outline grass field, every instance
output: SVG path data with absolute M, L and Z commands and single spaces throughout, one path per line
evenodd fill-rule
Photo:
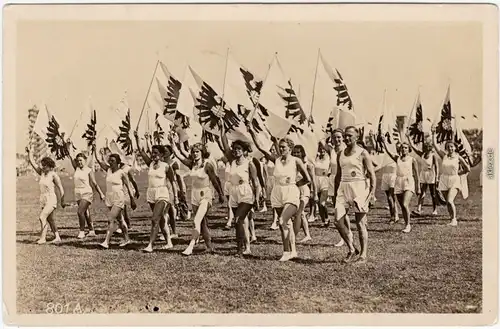
M 197 253 L 190 257 L 180 255 L 190 239 L 190 221 L 178 222 L 179 239 L 174 240 L 175 247 L 171 250 L 144 254 L 139 249 L 147 244 L 150 226 L 150 212 L 145 203 L 145 175 L 138 178 L 142 194 L 132 218 L 131 237 L 134 243 L 121 250 L 115 245 L 120 236 L 114 235 L 111 250 L 100 250 L 97 244 L 103 241 L 107 224 L 103 204 L 96 200 L 92 211 L 99 237 L 77 241 L 78 221 L 75 208 L 57 209 L 57 221 L 63 241 L 61 245 L 35 245 L 38 234 L 38 183 L 31 177 L 19 177 L 17 184 L 17 313 L 46 313 L 52 302 L 67 305 L 63 312 L 71 311 L 78 305 L 83 313 L 168 312 L 322 313 L 343 312 L 473 313 L 482 312 L 482 229 L 481 220 L 482 192 L 478 184 L 478 169 L 469 174 L 470 197 L 466 201 L 457 196 L 459 227 L 447 227 L 448 219 L 446 208 L 440 207 L 438 216 L 415 219 L 411 234 L 400 233 L 403 225 L 389 226 L 385 198 L 379 192 L 375 206 L 369 215 L 369 244 L 368 263 L 359 265 L 343 265 L 340 260 L 346 255 L 346 247 L 336 248 L 332 245 L 339 240 L 339 235 L 332 226 L 326 229 L 314 222 L 311 226 L 312 242 L 298 246 L 299 259 L 284 263 L 278 262 L 282 251 L 279 231 L 270 231 L 271 217 L 270 212 L 258 215 L 256 221 L 258 240 L 252 247 L 253 257 L 245 259 L 232 257 L 236 250 L 235 231 L 222 231 L 224 223 L 224 208 L 217 206 L 210 211 L 209 220 L 217 255 Z M 72 197 L 72 182 L 65 178 L 64 182 L 69 202 Z M 429 200 L 423 210 L 430 214 Z M 104 186 L 101 176 L 98 180 Z

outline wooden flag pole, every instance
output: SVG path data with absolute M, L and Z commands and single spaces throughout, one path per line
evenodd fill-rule
M 136 132 L 138 130 L 139 126 L 143 113 L 145 109 L 146 104 L 151 88 L 153 83 L 160 60 L 157 60 L 153 74 L 149 85 L 148 89 L 141 111 L 136 128 Z
M 268 67 L 268 69 L 264 78 L 263 83 L 262 89 L 263 89 L 268 76 L 272 65 L 274 62 L 276 58 L 277 53 L 275 53 Z M 252 121 L 255 115 L 255 113 L 260 103 L 260 96 L 256 104 L 254 104 L 254 108 L 249 117 L 249 122 L 253 122 Z M 261 91 L 262 93 L 262 90 Z
M 318 69 L 319 65 L 320 53 L 320 48 L 318 48 L 317 62 L 316 65 L 315 74 L 313 83 L 313 87 L 311 103 L 310 113 L 309 118 L 311 118 L 313 110 L 314 99 L 315 93 L 315 88 L 317 77 Z

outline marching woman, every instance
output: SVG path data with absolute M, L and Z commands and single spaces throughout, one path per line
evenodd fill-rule
M 74 180 L 74 192 L 78 207 L 77 213 L 79 220 L 79 233 L 77 238 L 80 239 L 87 237 L 95 237 L 96 235 L 93 224 L 92 217 L 91 219 L 89 208 L 93 200 L 93 190 L 97 191 L 101 200 L 105 200 L 105 196 L 95 179 L 94 171 L 87 165 L 87 157 L 82 153 L 78 153 L 74 160 L 71 156 L 69 150 L 69 144 L 68 146 L 68 154 L 75 171 L 73 176 Z M 85 235 L 85 223 L 90 231 L 87 235 Z
M 224 197 L 222 189 L 214 167 L 209 160 L 208 162 L 209 154 L 203 144 L 197 143 L 192 146 L 189 158 L 184 157 L 177 147 L 178 137 L 174 135 L 169 137 L 174 155 L 185 165 L 191 170 L 189 175 L 191 179 L 191 204 L 194 215 L 194 227 L 191 240 L 188 246 L 183 252 L 184 255 L 191 255 L 197 240 L 201 234 L 209 252 L 215 252 L 211 242 L 211 238 L 208 226 L 206 215 L 212 204 L 212 189 L 209 183 L 212 183 L 219 195 L 219 203 L 224 204 Z
M 329 186 L 328 173 L 330 165 L 330 158 L 328 154 L 327 155 L 327 150 L 323 143 L 319 142 L 318 145 L 318 154 L 315 160 L 314 166 L 315 172 L 315 181 L 316 189 L 318 196 L 318 208 L 321 220 L 326 228 L 329 225 L 328 212 L 326 204 L 328 197 L 328 190 Z
M 169 249 L 173 247 L 169 231 L 168 224 L 166 217 L 168 217 L 169 208 L 174 206 L 177 202 L 177 187 L 173 172 L 170 167 L 166 162 L 162 161 L 165 155 L 165 151 L 163 145 L 153 145 L 151 148 L 151 159 L 140 146 L 139 137 L 136 130 L 134 133 L 138 149 L 145 163 L 149 167 L 148 174 L 148 178 L 147 201 L 153 213 L 151 230 L 149 243 L 147 247 L 142 250 L 145 252 L 152 252 L 154 243 L 158 235 L 159 229 L 165 238 L 167 244 L 161 249 Z M 173 191 L 174 205 L 170 202 L 169 191 L 167 185 L 167 179 L 171 183 Z
M 223 161 L 225 165 L 224 176 L 224 186 L 223 190 L 225 196 L 228 201 L 228 205 L 227 209 L 228 213 L 227 222 L 225 227 L 226 231 L 231 229 L 234 217 L 233 216 L 233 212 L 230 205 L 229 196 L 230 192 L 229 191 L 231 183 L 230 180 L 230 175 L 231 163 L 228 161 Z
M 274 163 L 273 162 L 269 160 L 264 156 L 263 158 L 265 163 L 264 162 L 265 171 L 267 175 L 265 187 L 266 191 L 266 200 L 271 201 L 271 192 L 274 187 L 275 183 L 274 171 L 275 167 Z M 276 209 L 272 209 L 273 216 L 273 220 L 272 224 L 270 228 L 272 230 L 276 230 L 279 228 L 278 225 L 278 217 Z M 277 153 L 275 152 L 274 151 L 274 146 L 271 150 L 271 154 L 275 155 Z
M 172 231 L 171 238 L 178 238 L 176 227 L 176 218 L 187 215 L 186 192 L 186 186 L 183 178 L 180 172 L 180 167 L 178 161 L 174 157 L 172 147 L 169 145 L 164 145 L 164 160 L 169 166 L 172 171 L 177 189 L 176 198 L 174 196 L 174 185 L 170 184 L 172 194 L 174 201 L 178 202 L 168 209 L 169 219 L 168 223 Z
M 411 232 L 410 214 L 409 205 L 413 194 L 420 195 L 420 185 L 418 171 L 418 165 L 416 159 L 410 156 L 409 154 L 411 150 L 409 143 L 404 142 L 399 144 L 397 148 L 399 155 L 392 153 L 388 148 L 384 137 L 380 136 L 379 138 L 384 147 L 385 151 L 396 164 L 396 176 L 394 188 L 394 192 L 400 205 L 405 223 L 405 227 L 402 232 L 407 233 Z
M 228 203 L 233 213 L 236 225 L 237 255 L 246 255 L 251 254 L 250 243 L 249 220 L 249 215 L 260 194 L 261 187 L 257 175 L 257 170 L 251 158 L 246 156 L 251 149 L 250 144 L 239 140 L 232 141 L 231 150 L 222 124 L 219 126 L 221 130 L 221 138 L 225 154 L 223 161 L 230 163 L 228 192 L 229 198 Z
M 445 144 L 445 152 L 441 150 L 436 141 L 436 129 L 434 125 L 431 129 L 432 133 L 432 139 L 433 145 L 438 154 L 442 159 L 439 181 L 437 189 L 443 193 L 447 203 L 447 207 L 452 221 L 448 225 L 453 226 L 457 226 L 458 224 L 456 216 L 456 208 L 454 202 L 456 196 L 461 187 L 460 175 L 466 174 L 470 171 L 470 167 L 466 162 L 456 151 L 456 145 L 451 141 L 447 141 Z
M 291 155 L 294 145 L 293 141 L 288 138 L 284 138 L 279 141 L 279 156 L 273 155 L 262 147 L 256 137 L 255 133 L 250 125 L 246 126 L 252 137 L 257 148 L 271 161 L 275 164 L 274 174 L 275 178 L 275 184 L 271 193 L 271 202 L 272 208 L 276 209 L 279 218 L 279 222 L 282 238 L 284 251 L 280 261 L 287 261 L 297 257 L 297 253 L 295 243 L 295 236 L 293 226 L 293 219 L 296 215 L 300 204 L 300 192 L 299 187 L 308 184 L 310 181 L 309 175 L 303 161 Z M 302 180 L 297 182 L 296 177 L 299 172 L 302 176 Z
M 332 131 L 331 135 L 331 139 L 332 147 L 325 142 L 326 149 L 329 150 L 330 158 L 328 185 L 328 196 L 330 196 L 335 209 L 335 197 L 336 191 L 335 186 L 335 182 L 338 165 L 337 163 L 338 155 L 345 149 L 344 138 L 344 133 L 342 129 L 337 128 Z M 344 245 L 344 240 L 341 238 L 339 242 L 335 244 L 335 247 L 340 247 Z M 313 212 L 311 215 L 309 221 L 310 222 L 315 220 Z M 346 223 L 351 223 L 348 216 L 346 213 Z
M 421 193 L 418 200 L 417 210 L 411 213 L 412 215 L 421 216 L 422 206 L 426 195 L 425 193 L 428 188 L 429 190 L 432 200 L 433 210 L 432 215 L 437 215 L 438 200 L 436 196 L 436 185 L 439 174 L 439 161 L 438 156 L 434 153 L 432 144 L 427 141 L 423 142 L 422 152 L 415 148 L 411 141 L 411 138 L 407 134 L 408 142 L 412 149 L 422 160 L 422 164 L 419 176 L 420 181 Z
M 371 159 L 367 151 L 356 143 L 359 135 L 357 128 L 350 126 L 345 129 L 345 149 L 338 154 L 335 187 L 335 224 L 347 246 L 349 250 L 344 262 L 351 262 L 355 260 L 362 263 L 366 262 L 367 254 L 368 233 L 367 228 L 367 214 L 369 210 L 369 203 L 376 187 L 376 180 Z M 354 247 L 353 236 L 349 223 L 346 218 L 347 211 L 350 207 L 354 207 L 356 225 L 358 230 L 361 250 L 360 252 Z M 369 182 L 365 179 L 365 172 L 368 174 Z M 359 258 L 355 259 L 358 254 Z
M 42 244 L 46 243 L 46 237 L 48 229 L 47 223 L 50 227 L 56 238 L 49 242 L 51 243 L 60 243 L 61 239 L 55 222 L 54 211 L 57 207 L 57 196 L 55 192 L 56 186 L 59 190 L 60 194 L 60 202 L 63 209 L 66 205 L 64 202 L 64 190 L 60 178 L 55 171 L 55 162 L 49 157 L 42 158 L 40 162 L 41 168 L 36 164 L 28 147 L 25 148 L 28 155 L 29 162 L 35 171 L 40 177 L 39 183 L 40 193 L 40 205 L 42 210 L 39 216 L 39 218 L 41 225 L 41 234 L 37 243 Z
M 311 183 L 299 187 L 300 193 L 300 202 L 298 210 L 296 215 L 294 219 L 294 232 L 296 236 L 297 236 L 301 228 L 303 229 L 305 236 L 299 243 L 304 243 L 308 241 L 312 240 L 309 229 L 308 222 L 304 213 L 305 206 L 309 203 L 309 200 L 312 194 L 314 202 L 318 202 L 318 195 L 316 192 L 316 188 L 314 172 L 315 172 L 314 166 L 311 162 L 307 160 L 305 151 L 302 145 L 295 145 L 293 149 L 292 155 L 302 160 L 304 163 L 311 179 Z M 297 176 L 296 181 L 298 182 L 303 179 L 299 172 Z
M 114 153 L 109 155 L 107 163 L 101 162 L 97 156 L 98 155 L 94 152 L 96 160 L 103 170 L 106 171 L 106 186 L 105 203 L 109 210 L 108 217 L 109 222 L 106 236 L 104 242 L 99 245 L 108 250 L 111 237 L 117 228 L 115 221 L 118 221 L 118 228 L 120 228 L 124 236 L 122 243 L 118 246 L 122 247 L 127 245 L 131 242 L 128 233 L 128 228 L 122 213 L 125 206 L 125 198 L 124 185 L 127 191 L 130 201 L 131 209 L 136 210 L 136 205 L 128 178 L 128 175 L 121 169 L 122 165 L 121 159 L 119 155 Z

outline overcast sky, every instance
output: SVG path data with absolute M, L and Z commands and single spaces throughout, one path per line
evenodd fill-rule
M 98 121 L 104 122 L 110 107 L 116 106 L 126 91 L 134 125 L 137 121 L 157 59 L 161 59 L 174 75 L 182 79 L 188 63 L 219 91 L 223 84 L 225 63 L 224 56 L 214 56 L 207 53 L 214 52 L 225 55 L 228 46 L 233 57 L 263 78 L 275 51 L 283 68 L 299 91 L 302 105 L 309 114 L 318 47 L 328 63 L 340 71 L 351 94 L 354 104 L 354 110 L 367 120 L 373 121 L 379 112 L 384 90 L 387 89 L 387 103 L 392 106 L 397 114 L 409 114 L 419 87 L 425 116 L 434 118 L 442 103 L 447 87 L 450 82 L 452 108 L 456 115 L 468 117 L 463 127 L 478 127 L 482 119 L 482 52 L 481 25 L 473 23 L 363 23 L 352 22 L 324 23 L 315 22 L 297 23 L 231 22 L 226 23 L 202 22 L 62 22 L 23 22 L 18 25 L 17 56 L 17 151 L 22 151 L 26 145 L 27 123 L 27 111 L 34 103 L 41 107 L 45 103 L 57 116 L 63 125 L 70 129 L 79 114 L 88 104 L 89 96 L 97 111 Z M 472 114 L 477 114 L 479 121 L 472 121 Z M 324 104 L 325 112 L 332 106 Z

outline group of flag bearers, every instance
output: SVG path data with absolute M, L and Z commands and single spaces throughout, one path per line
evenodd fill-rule
M 108 208 L 109 226 L 101 247 L 108 249 L 113 233 L 123 234 L 122 248 L 131 242 L 128 232 L 131 225 L 130 212 L 136 209 L 140 188 L 134 178 L 132 165 L 127 159 L 136 152 L 148 169 L 146 200 L 152 212 L 150 241 L 143 252 L 152 252 L 159 231 L 165 241 L 164 249 L 173 248 L 172 238 L 178 237 L 175 223 L 180 214 L 186 211 L 188 198 L 191 210 L 187 216 L 193 223 L 192 238 L 182 254 L 191 255 L 197 242 L 202 238 L 209 252 L 216 252 L 211 240 L 207 215 L 216 200 L 221 204 L 227 204 L 228 214 L 227 228 L 236 227 L 237 256 L 251 255 L 251 243 L 257 239 L 253 220 L 256 212 L 268 210 L 263 198 L 269 200 L 273 215 L 271 229 L 280 229 L 283 245 L 282 262 L 298 257 L 296 235 L 303 229 L 305 236 L 302 243 L 312 240 L 309 228 L 317 210 L 325 226 L 329 225 L 329 200 L 333 207 L 333 221 L 342 239 L 334 245 L 349 247 L 345 262 L 365 262 L 367 258 L 368 214 L 377 189 L 375 171 L 382 170 L 381 189 L 387 194 L 391 223 L 399 222 L 396 199 L 400 206 L 404 221 L 404 234 L 412 231 L 409 206 L 412 195 L 419 195 L 418 208 L 412 215 L 420 216 L 425 190 L 429 190 L 432 197 L 434 215 L 440 200 L 447 205 L 452 226 L 458 225 L 454 200 L 459 190 L 464 190 L 463 178 L 474 164 L 463 144 L 468 144 L 460 129 L 449 124 L 456 119 L 452 115 L 448 92 L 437 125 L 432 125 L 430 141 L 423 138 L 421 105 L 416 107 L 416 117 L 406 136 L 400 132 L 394 137 L 395 122 L 383 112 L 377 132 L 370 131 L 371 148 L 365 144 L 364 128 L 359 124 L 345 124 L 346 115 L 355 119 L 351 99 L 340 73 L 332 71 L 318 52 L 325 69 L 333 84 L 333 101 L 337 106 L 326 127 L 318 132 L 311 117 L 307 118 L 290 81 L 278 78 L 283 72 L 276 57 L 277 69 L 262 82 L 242 66 L 226 70 L 239 73 L 240 81 L 231 85 L 222 97 L 190 67 L 195 83 L 187 86 L 192 102 L 193 115 L 189 115 L 181 105 L 183 85 L 171 75 L 163 63 L 158 62 L 148 92 L 147 101 L 155 76 L 162 110 L 156 116 L 155 145 L 143 147 L 138 131 L 130 129 L 130 110 L 125 114 L 116 137 L 117 152 L 97 152 L 96 111 L 82 138 L 86 140 L 90 156 L 106 174 L 105 194 L 96 181 L 93 170 L 88 167 L 89 160 L 83 152 L 72 157 L 73 140 L 65 139 L 54 116 L 47 115 L 47 129 L 43 132 L 36 123 L 34 133 L 44 135 L 58 161 L 68 156 L 75 170 L 73 175 L 75 198 L 78 205 L 79 239 L 96 235 L 89 209 L 96 193 Z M 31 165 L 40 176 L 41 227 L 42 231 L 38 244 L 46 243 L 48 224 L 55 235 L 54 243 L 61 242 L 54 219 L 57 200 L 55 189 L 59 189 L 61 207 L 66 207 L 63 187 L 55 170 L 56 164 L 50 157 L 43 157 L 39 164 L 34 161 L 32 152 L 26 147 Z M 197 123 L 203 132 L 201 141 L 191 144 L 185 137 L 191 125 Z M 348 211 L 353 211 L 359 237 L 359 249 L 355 247 Z M 160 116 L 174 123 L 169 133 L 158 124 Z M 217 144 L 222 156 L 216 157 L 208 151 L 209 144 Z M 223 177 L 218 177 L 218 163 L 224 163 L 225 169 Z M 158 65 L 164 74 L 163 81 L 156 76 Z M 180 167 L 188 168 L 183 178 L 180 172 Z M 304 213 L 309 204 L 309 219 Z M 421 144 L 422 151 L 414 144 Z

